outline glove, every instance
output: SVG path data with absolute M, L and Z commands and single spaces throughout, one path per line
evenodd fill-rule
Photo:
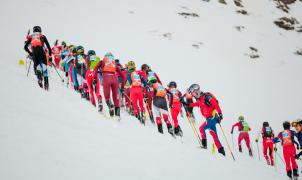
M 31 52 L 28 53 L 30 57 L 33 57 L 33 53 Z
M 293 157 L 295 157 L 295 159 L 299 159 L 299 154 L 297 154 Z
M 257 143 L 258 143 L 258 138 L 254 141 Z
M 170 103 L 169 106 L 170 109 L 174 106 Z
M 50 55 L 49 60 L 49 62 L 52 62 L 52 57 Z
M 277 147 L 274 147 L 274 151 L 277 152 Z
M 220 124 L 223 118 L 223 115 L 221 113 L 217 116 L 219 116 L 217 122 Z
M 220 121 L 223 119 L 223 115 L 220 113 L 219 112 L 219 117 Z
M 231 134 L 233 134 L 233 130 L 232 129 Z

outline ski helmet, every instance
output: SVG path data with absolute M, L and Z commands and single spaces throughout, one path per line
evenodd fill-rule
M 289 121 L 285 121 L 284 123 L 283 121 L 283 127 L 285 130 L 289 130 L 291 125 Z
M 141 70 L 144 71 L 150 69 L 150 67 L 146 64 L 144 64 L 141 66 Z
M 302 119 L 297 119 L 297 125 L 302 125 Z
M 175 81 L 171 81 L 168 85 L 169 89 L 170 88 L 173 86 L 175 88 L 177 88 L 177 85 Z
M 291 121 L 291 125 L 292 127 L 296 127 L 297 125 L 301 125 L 302 123 L 301 119 L 298 119 L 296 120 L 292 122 Z
M 115 59 L 115 63 L 118 64 L 120 64 L 120 60 L 119 59 Z
M 243 115 L 240 115 L 238 119 L 240 121 L 244 121 L 244 119 L 245 119 Z
M 193 84 L 188 88 L 187 92 L 188 90 L 188 93 L 195 97 L 197 99 L 201 98 L 199 97 L 204 93 L 200 90 L 200 86 L 197 84 Z
M 112 53 L 110 52 L 109 52 L 105 54 L 105 57 L 109 60 L 114 60 L 114 57 Z
M 78 47 L 77 45 L 76 52 L 79 54 L 83 54 L 84 52 L 84 47 L 80 45 Z
M 135 62 L 133 61 L 129 61 L 127 64 L 127 68 L 129 72 L 132 72 L 136 70 Z
M 62 46 L 66 46 L 67 45 L 65 41 L 62 41 L 61 44 Z
M 40 26 L 34 26 L 33 28 L 33 32 L 40 32 L 41 34 L 42 31 Z
M 269 127 L 269 123 L 266 121 L 264 122 L 263 123 L 263 127 Z
M 88 56 L 96 55 L 95 51 L 93 50 L 89 50 L 87 54 L 88 54 Z

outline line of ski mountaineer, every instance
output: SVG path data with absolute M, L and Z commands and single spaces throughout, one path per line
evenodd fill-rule
M 206 120 L 201 125 L 197 136 L 203 148 L 207 148 L 207 143 L 206 130 L 208 130 L 212 137 L 219 153 L 225 156 L 225 151 L 217 135 L 216 125 L 221 123 L 223 119 L 223 114 L 216 97 L 211 93 L 201 91 L 199 84 L 193 84 L 182 94 L 177 88 L 177 83 L 171 80 L 166 89 L 158 76 L 147 64 L 143 64 L 140 70 L 136 68 L 135 62 L 130 61 L 123 67 L 119 60 L 114 58 L 113 53 L 106 53 L 102 61 L 94 50 L 89 50 L 85 55 L 85 50 L 83 46 L 67 45 L 63 40 L 60 45 L 56 39 L 53 47 L 51 48 L 46 36 L 42 34 L 41 26 L 34 26 L 32 35 L 28 30 L 24 48 L 28 54 L 28 58 L 32 60 L 34 64 L 34 72 L 38 80 L 38 85 L 46 90 L 49 90 L 48 66 L 52 66 L 65 72 L 65 80 L 68 86 L 70 85 L 75 91 L 80 93 L 82 98 L 89 100 L 93 106 L 97 106 L 99 112 L 103 112 L 103 98 L 100 91 L 102 85 L 105 102 L 108 107 L 110 116 L 120 118 L 120 107 L 125 107 L 128 113 L 134 116 L 143 124 L 145 124 L 147 115 L 152 123 L 156 123 L 159 133 L 164 133 L 163 129 L 162 118 L 167 126 L 167 131 L 172 135 L 182 136 L 183 133 L 178 122 L 178 117 L 182 112 L 183 107 L 191 123 L 195 124 L 193 109 L 195 107 L 199 107 L 201 113 Z M 302 154 L 302 152 L 296 153 L 295 143 L 297 145 L 297 149 L 301 149 L 302 141 L 302 121 L 298 120 L 291 125 L 296 128 L 296 132 L 290 130 L 290 122 L 283 122 L 284 131 L 275 136 L 273 131 L 268 122 L 264 122 L 260 133 L 263 143 L 263 153 L 268 165 L 274 166 L 274 154 L 277 150 L 274 144 L 281 141 L 283 148 L 283 153 L 288 177 L 293 178 L 298 178 L 298 166 L 295 159 L 299 159 Z M 245 140 L 250 157 L 254 155 L 251 150 L 249 132 L 251 129 L 243 116 L 240 116 L 237 123 L 232 126 L 231 134 L 233 134 L 234 128 L 238 127 L 239 132 L 238 141 L 239 152 L 242 152 L 241 141 Z M 299 143 L 294 140 L 295 136 Z M 258 136 L 255 141 L 258 143 Z

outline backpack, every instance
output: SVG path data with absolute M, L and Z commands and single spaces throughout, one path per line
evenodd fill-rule
M 263 136 L 266 137 L 272 137 L 273 131 L 272 133 L 272 128 L 270 127 L 264 127 L 263 130 Z
M 247 122 L 245 121 L 240 121 L 240 131 L 244 132 L 248 132 L 250 128 Z
M 204 94 L 205 98 L 204 99 L 205 104 L 209 107 L 211 106 L 210 100 L 213 98 L 217 103 L 218 105 L 219 103 L 217 99 L 212 93 L 208 92 L 207 92 L 205 93 Z

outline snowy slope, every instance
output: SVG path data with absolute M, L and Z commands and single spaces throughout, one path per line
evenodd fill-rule
M 285 14 L 274 7 L 274 1 L 252 0 L 242 2 L 251 15 L 245 16 L 236 14 L 237 7 L 230 0 L 226 6 L 214 1 L 207 3 L 196 0 L 157 0 L 147 1 L 131 0 L 123 1 L 119 0 L 103 1 L 90 0 L 86 1 L 56 1 L 40 0 L 20 1 L 1 1 L 0 12 L 0 21 L 3 26 L 0 31 L 2 41 L 0 66 L 4 67 L 0 74 L 4 82 L 0 91 L 1 96 L 0 127 L 0 179 L 97 179 L 104 177 L 112 179 L 138 178 L 155 179 L 172 178 L 179 179 L 208 178 L 217 179 L 223 177 L 238 179 L 245 177 L 249 179 L 267 179 L 284 178 L 284 168 L 281 162 L 278 166 L 278 173 L 255 159 L 251 159 L 244 155 L 234 164 L 230 158 L 213 157 L 209 152 L 196 149 L 197 144 L 186 120 L 180 119 L 185 135 L 183 143 L 176 141 L 167 135 L 162 136 L 156 133 L 156 128 L 151 126 L 140 127 L 136 120 L 125 115 L 121 123 L 113 122 L 101 118 L 87 102 L 83 102 L 78 95 L 62 86 L 56 78 L 56 73 L 52 71 L 51 91 L 47 93 L 38 89 L 33 74 L 29 79 L 25 77 L 25 69 L 17 66 L 17 61 L 25 56 L 22 47 L 27 29 L 35 25 L 40 25 L 52 44 L 56 38 L 72 43 L 84 45 L 87 49 L 94 48 L 101 57 L 108 51 L 113 52 L 123 63 L 133 59 L 138 64 L 149 63 L 165 82 L 176 80 L 182 90 L 194 82 L 199 82 L 204 90 L 213 92 L 220 101 L 225 118 L 223 125 L 228 133 L 232 124 L 240 114 L 245 115 L 253 129 L 252 138 L 264 120 L 268 120 L 276 131 L 280 130 L 282 121 L 295 119 L 302 116 L 301 93 L 301 57 L 292 53 L 302 47 L 301 34 L 282 30 L 274 25 L 273 21 Z M 291 6 L 290 14 L 302 22 L 301 1 Z M 252 60 L 246 55 L 249 45 L 259 49 L 261 58 Z M 181 12 L 193 12 L 199 14 L 199 18 L 185 18 L 176 14 Z M 242 32 L 238 32 L 233 26 L 246 26 Z M 199 49 L 191 47 L 198 42 L 203 42 Z M 171 40 L 162 36 L 166 33 L 172 33 Z M 198 115 L 198 123 L 205 120 Z

